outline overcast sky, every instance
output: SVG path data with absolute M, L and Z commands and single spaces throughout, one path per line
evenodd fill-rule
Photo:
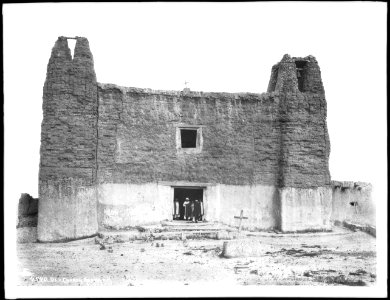
M 266 92 L 272 65 L 278 62 L 285 53 L 295 56 L 315 55 L 320 65 L 328 106 L 328 126 L 331 144 L 330 165 L 331 176 L 333 180 L 364 181 L 372 182 L 379 189 L 386 187 L 386 19 L 387 9 L 385 3 L 365 2 L 336 2 L 320 3 L 274 2 L 262 3 L 251 2 L 247 3 L 191 3 L 37 4 L 3 5 L 5 98 L 4 110 L 5 136 L 5 179 L 6 187 L 15 202 L 23 191 L 38 197 L 38 183 L 40 132 L 42 117 L 42 91 L 51 50 L 58 36 L 83 36 L 88 38 L 94 58 L 98 82 L 136 87 L 173 90 L 182 90 L 187 80 L 192 91 L 252 92 L 259 93 Z

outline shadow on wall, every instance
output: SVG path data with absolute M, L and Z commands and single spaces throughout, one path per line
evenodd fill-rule
M 332 220 L 342 222 L 346 221 L 364 225 L 376 226 L 376 213 L 375 206 L 372 200 L 372 186 L 370 183 L 358 182 L 332 181 L 332 196 L 333 200 L 332 215 Z
M 273 217 L 275 221 L 275 230 L 281 230 L 281 204 L 280 193 L 278 188 L 277 187 L 274 191 L 273 198 L 273 202 L 272 200 L 273 205 L 272 210 Z

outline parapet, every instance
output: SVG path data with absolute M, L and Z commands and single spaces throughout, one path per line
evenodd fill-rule
M 331 185 L 333 189 L 339 189 L 344 190 L 348 189 L 353 190 L 353 189 L 362 190 L 370 190 L 372 189 L 372 185 L 370 183 L 362 182 L 344 181 L 331 181 Z
M 98 87 L 101 91 L 117 90 L 123 94 L 131 93 L 132 94 L 157 95 L 171 96 L 178 97 L 199 98 L 210 99 L 233 100 L 247 100 L 260 101 L 270 96 L 265 93 L 258 94 L 258 93 L 241 92 L 241 93 L 215 92 L 209 92 L 186 90 L 188 91 L 170 90 L 158 90 L 147 88 L 128 87 L 120 86 L 115 84 L 107 83 L 97 83 Z

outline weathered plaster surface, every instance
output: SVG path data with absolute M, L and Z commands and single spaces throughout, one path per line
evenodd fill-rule
M 332 181 L 332 195 L 333 201 L 332 205 L 333 211 L 332 216 L 332 220 L 341 222 L 345 221 L 349 221 L 354 223 L 367 224 L 375 226 L 376 224 L 376 209 L 372 197 L 372 188 L 371 184 L 362 182 L 348 182 Z
M 323 94 L 299 93 L 285 95 L 279 92 L 264 94 L 255 94 L 243 93 L 237 94 L 217 93 L 159 91 L 144 89 L 119 87 L 111 84 L 99 84 L 98 163 L 98 182 L 124 182 L 143 183 L 164 180 L 176 180 L 197 181 L 241 185 L 259 184 L 304 187 L 322 186 L 330 183 L 328 166 L 329 140 L 326 128 L 326 104 Z M 202 150 L 191 153 L 177 151 L 177 126 L 200 126 L 202 135 Z
M 43 242 L 48 241 L 56 241 L 79 238 L 92 235 L 96 233 L 98 229 L 97 224 L 97 215 L 96 188 L 93 186 L 86 187 L 85 183 L 81 180 L 72 179 L 64 181 L 49 181 L 40 185 L 40 194 L 45 196 L 39 200 L 38 223 L 38 240 Z
M 100 229 L 109 228 L 120 229 L 133 226 L 155 224 L 165 220 L 171 220 L 173 212 L 173 192 L 174 186 L 152 183 L 147 184 L 101 184 L 98 188 L 99 193 L 98 216 Z M 249 218 L 243 221 L 242 228 L 259 229 L 266 229 L 278 227 L 279 214 L 278 207 L 278 193 L 274 186 L 244 186 L 222 185 L 211 185 L 204 188 L 204 193 L 203 200 L 205 213 L 204 218 L 208 221 L 217 221 L 234 226 L 238 226 L 238 220 L 233 216 L 239 216 L 241 210 L 244 210 L 244 216 Z
M 252 186 L 243 186 L 221 185 L 220 188 L 220 206 L 219 210 L 220 214 L 219 218 L 222 223 L 234 226 L 239 226 L 239 220 L 234 218 L 234 216 L 239 216 L 242 209 L 244 216 L 249 218 L 242 221 L 242 228 L 255 229 L 263 230 L 264 229 L 278 228 L 280 220 L 280 210 L 278 190 L 273 186 L 264 186 L 260 185 Z
M 285 232 L 320 230 L 331 230 L 332 198 L 332 191 L 330 187 L 321 187 L 310 189 L 304 189 L 288 187 L 280 189 L 281 213 L 281 230 Z
M 99 215 L 99 228 L 122 228 L 139 225 L 155 224 L 163 220 L 169 220 L 172 218 L 173 202 L 173 194 L 171 194 L 171 187 L 158 185 L 155 183 L 147 184 L 102 184 L 98 185 L 98 189 L 99 193 L 98 197 L 99 201 L 98 205 Z

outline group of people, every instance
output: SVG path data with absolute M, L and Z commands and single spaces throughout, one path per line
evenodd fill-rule
M 197 222 L 201 220 L 201 215 L 202 217 L 201 210 L 201 202 L 198 200 L 194 200 L 190 201 L 189 198 L 186 198 L 183 204 L 183 205 L 185 209 L 185 219 L 188 220 L 193 220 L 191 221 Z

